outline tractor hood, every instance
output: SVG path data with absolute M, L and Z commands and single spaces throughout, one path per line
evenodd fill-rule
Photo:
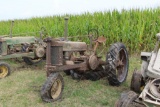
M 36 39 L 37 38 L 31 36 L 29 37 L 11 37 L 13 38 L 9 37 L 0 37 L 0 42 L 6 42 L 8 46 L 9 45 L 19 44 L 26 43 L 35 43 Z
M 84 42 L 79 42 L 65 41 L 60 41 L 52 40 L 52 46 L 62 46 L 63 47 L 63 51 L 86 51 L 87 49 L 87 44 Z
M 86 51 L 87 50 L 87 46 L 85 42 L 64 42 L 63 47 L 63 51 Z

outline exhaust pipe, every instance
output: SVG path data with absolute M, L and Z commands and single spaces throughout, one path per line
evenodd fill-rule
M 66 17 L 64 18 L 65 22 L 64 35 L 65 40 L 67 40 L 68 34 L 68 19 L 70 18 Z
M 11 25 L 10 32 L 10 36 L 12 39 L 12 31 L 14 23 L 14 21 L 11 21 Z

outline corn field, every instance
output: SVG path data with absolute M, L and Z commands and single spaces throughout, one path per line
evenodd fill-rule
M 81 36 L 83 41 L 89 42 L 88 41 L 87 37 L 88 31 L 88 29 L 93 29 L 93 28 L 98 30 L 100 36 L 103 35 L 107 38 L 106 45 L 107 46 L 112 43 L 120 41 L 124 43 L 128 49 L 130 53 L 136 53 L 142 51 L 152 51 L 156 41 L 156 36 L 155 38 L 156 33 L 160 32 L 160 8 L 156 8 L 158 9 L 148 9 L 142 10 L 138 9 L 134 10 L 135 9 L 127 10 L 123 10 L 120 12 L 116 10 L 111 11 L 90 13 L 86 13 L 79 15 L 69 15 L 57 16 L 39 17 L 35 17 L 30 19 L 22 20 L 14 20 L 13 35 L 14 36 L 23 36 L 27 35 L 32 36 L 39 36 L 40 35 L 38 31 L 40 31 L 41 27 L 45 27 L 47 35 L 47 36 L 56 37 L 63 37 L 64 33 L 64 17 L 69 17 L 68 29 L 69 33 L 68 35 L 72 37 L 73 36 Z M 0 35 L 9 35 L 10 33 L 11 20 L 7 20 L 9 21 L 1 21 L 0 24 Z M 33 34 L 29 32 L 37 32 Z M 77 41 L 77 38 L 72 39 Z M 23 33 L 25 32 L 26 34 Z M 15 35 L 18 34 L 20 35 Z

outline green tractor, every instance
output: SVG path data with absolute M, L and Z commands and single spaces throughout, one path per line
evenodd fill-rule
M 12 29 L 13 23 L 12 21 L 11 31 L 10 35 L 0 36 L 0 68 L 0 78 L 3 78 L 7 76 L 11 73 L 11 70 L 9 64 L 6 64 L 8 63 L 1 61 L 5 59 L 17 58 L 22 57 L 25 63 L 29 65 L 31 65 L 35 64 L 39 62 L 44 58 L 45 54 L 46 45 L 43 41 L 43 40 L 32 36 L 26 37 L 22 37 L 20 36 L 16 37 L 12 37 Z M 42 33 L 41 34 L 42 36 Z

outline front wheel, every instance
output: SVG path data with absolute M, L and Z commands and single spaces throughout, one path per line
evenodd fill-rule
M 43 101 L 48 102 L 53 102 L 61 98 L 63 89 L 64 88 L 64 84 L 63 77 L 58 73 L 51 73 L 44 84 L 41 89 L 41 97 Z
M 124 44 L 120 43 L 116 43 L 112 44 L 109 50 L 109 52 L 106 57 L 106 61 L 108 65 L 105 68 L 105 69 L 107 73 L 107 77 L 110 85 L 118 86 L 125 81 L 128 74 L 128 70 L 129 62 L 128 53 Z
M 10 67 L 7 63 L 3 62 L 0 62 L 0 79 L 1 79 L 9 75 L 10 75 L 11 72 Z
M 145 85 L 145 83 L 142 76 L 141 72 L 137 70 L 136 69 L 133 73 L 131 81 L 131 85 L 130 86 L 131 90 L 132 90 L 138 93 L 141 93 Z

